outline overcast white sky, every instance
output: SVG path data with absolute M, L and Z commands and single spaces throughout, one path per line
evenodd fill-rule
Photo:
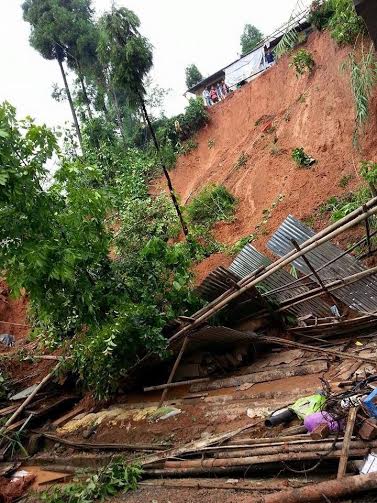
M 180 0 L 117 0 L 117 6 L 124 6 L 135 11 L 141 20 L 143 34 L 147 36 L 154 46 L 154 63 L 153 78 L 160 86 L 173 89 L 165 106 L 168 115 L 180 112 L 184 108 L 186 101 L 182 96 L 185 90 L 184 68 L 191 63 L 195 63 L 205 77 L 237 58 L 239 51 L 239 39 L 245 23 L 255 24 L 266 36 L 287 20 L 297 0 L 221 0 L 217 2 L 198 0 L 187 2 Z M 57 63 L 44 60 L 28 43 L 29 27 L 22 19 L 22 0 L 1 0 L 0 15 L 0 67 L 1 71 L 0 92 L 0 102 L 7 100 L 17 107 L 18 116 L 32 115 L 39 122 L 44 122 L 51 126 L 60 125 L 70 118 L 68 103 L 56 103 L 51 97 L 52 84 L 56 82 L 62 87 L 61 77 Z M 92 0 L 97 13 L 110 8 L 112 0 Z

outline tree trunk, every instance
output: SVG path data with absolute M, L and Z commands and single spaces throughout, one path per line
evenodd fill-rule
M 93 119 L 93 116 L 90 104 L 90 101 L 86 90 L 86 86 L 84 80 L 84 79 L 79 68 L 78 69 L 78 75 L 80 82 L 84 98 L 87 108 L 90 119 Z
M 66 92 L 71 110 L 72 115 L 77 135 L 81 149 L 83 149 L 81 132 L 73 102 L 66 76 L 61 59 L 58 58 L 58 62 L 62 75 Z
M 161 164 L 167 183 L 169 190 L 170 195 L 177 213 L 183 232 L 186 237 L 188 236 L 188 228 L 186 223 L 183 217 L 179 204 L 175 194 L 169 173 L 163 161 L 162 160 Z M 144 100 L 140 93 L 138 93 L 139 98 L 144 116 L 151 134 L 157 152 L 160 152 L 160 148 L 155 134 L 154 129 L 150 121 L 149 116 L 147 112 Z

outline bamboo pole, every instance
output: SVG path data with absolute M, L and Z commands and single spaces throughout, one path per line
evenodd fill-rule
M 155 386 L 144 387 L 143 390 L 145 392 L 160 390 L 166 389 L 167 388 L 171 389 L 172 388 L 199 383 L 207 382 L 210 380 L 207 376 L 206 378 L 190 379 L 192 380 L 181 381 L 168 384 L 157 385 Z
M 358 281 L 377 272 L 377 265 L 375 267 L 365 270 L 335 281 L 325 285 L 327 290 L 331 292 Z M 294 297 L 292 297 L 286 301 L 280 304 L 279 308 L 275 311 L 278 312 L 283 311 L 303 302 L 314 298 L 322 295 L 325 293 L 322 287 L 318 287 L 313 289 L 306 292 L 301 293 Z
M 287 485 L 291 487 L 302 487 L 309 483 L 305 481 L 291 480 L 276 480 L 250 479 L 243 481 L 232 481 L 198 478 L 200 479 L 152 479 L 140 482 L 139 481 L 139 486 L 146 487 L 157 487 L 180 488 L 211 489 L 224 489 L 259 492 L 260 491 L 265 491 L 282 490 L 287 488 Z
M 159 408 L 161 407 L 164 401 L 168 391 L 168 389 L 172 383 L 173 380 L 177 369 L 189 341 L 189 338 L 186 336 L 181 347 L 178 355 L 171 371 L 167 382 L 164 388 L 159 402 L 158 407 Z
M 366 236 L 355 243 L 340 254 L 319 267 L 316 271 L 317 273 L 329 266 L 354 250 L 358 246 L 366 241 Z M 268 291 L 261 294 L 263 297 L 266 296 L 272 295 L 293 287 L 297 284 L 302 282 L 314 274 L 311 272 L 287 284 Z M 371 233 L 371 237 L 377 234 L 377 229 Z
M 338 308 L 338 302 L 336 298 L 331 294 L 328 288 L 323 281 L 305 254 L 304 255 L 303 253 L 302 258 L 309 269 L 317 280 L 323 291 L 329 295 L 331 299 Z M 296 240 L 292 238 L 291 241 L 297 251 L 301 250 L 300 246 Z
M 320 460 L 320 455 L 327 459 L 339 459 L 341 455 L 341 450 L 336 450 L 329 452 L 326 450 L 318 451 L 284 453 L 280 453 L 269 455 L 262 455 L 228 458 L 193 459 L 177 461 L 166 461 L 162 464 L 154 465 L 150 468 L 175 469 L 195 469 L 200 468 L 204 471 L 214 468 L 241 467 L 260 465 L 270 463 L 275 463 L 291 461 Z M 363 457 L 370 451 L 367 446 L 360 449 L 355 449 L 349 452 L 350 457 Z M 147 470 L 148 466 L 143 469 Z
M 315 443 L 299 444 L 284 444 L 276 446 L 272 445 L 252 446 L 249 448 L 243 448 L 232 450 L 220 450 L 216 452 L 212 452 L 213 458 L 220 458 L 224 459 L 229 458 L 235 458 L 252 457 L 261 455 L 272 455 L 284 453 L 324 452 L 331 450 L 334 441 L 320 441 Z M 366 444 L 365 442 L 361 441 L 348 442 L 348 450 L 367 449 L 377 447 L 377 443 L 375 442 Z M 336 442 L 333 449 L 340 452 L 346 441 L 343 442 Z M 346 455 L 345 460 L 345 467 L 348 459 Z M 202 450 L 198 454 L 203 452 Z
M 34 397 L 53 376 L 60 366 L 60 361 L 53 369 L 50 373 L 46 375 L 43 379 L 28 397 L 24 401 L 6 422 L 0 430 L 0 434 L 4 432 L 15 420 L 23 411 L 33 399 Z

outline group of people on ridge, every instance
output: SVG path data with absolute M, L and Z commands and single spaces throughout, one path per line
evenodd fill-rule
M 203 96 L 204 104 L 209 107 L 218 102 L 224 99 L 230 92 L 228 87 L 224 80 L 216 84 L 210 87 L 206 87 L 203 91 L 202 96 Z

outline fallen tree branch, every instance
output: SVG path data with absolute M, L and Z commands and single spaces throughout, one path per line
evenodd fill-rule
M 153 451 L 158 450 L 160 451 L 166 449 L 167 445 L 135 444 L 124 444 L 120 443 L 116 444 L 112 443 L 97 443 L 83 442 L 79 443 L 75 441 L 71 441 L 49 433 L 39 431 L 35 431 L 35 433 L 42 435 L 46 438 L 55 442 L 72 447 L 78 449 L 87 450 L 85 449 L 91 450 L 95 449 L 100 450 L 118 450 L 122 451 L 129 450 L 144 450 Z
M 6 422 L 2 428 L 0 428 L 0 434 L 4 433 L 7 429 L 23 411 L 33 399 L 35 396 L 50 380 L 55 374 L 59 367 L 61 363 L 59 362 L 53 369 L 50 373 L 46 375 L 43 379 L 28 397 L 24 401 Z
M 154 463 L 164 461 L 171 458 L 175 458 L 187 453 L 200 451 L 201 448 L 222 443 L 232 438 L 242 432 L 264 422 L 264 419 L 260 419 L 248 425 L 232 431 L 216 435 L 211 437 L 190 442 L 182 446 L 170 449 L 158 454 L 152 454 L 149 456 L 136 460 L 142 467 Z

